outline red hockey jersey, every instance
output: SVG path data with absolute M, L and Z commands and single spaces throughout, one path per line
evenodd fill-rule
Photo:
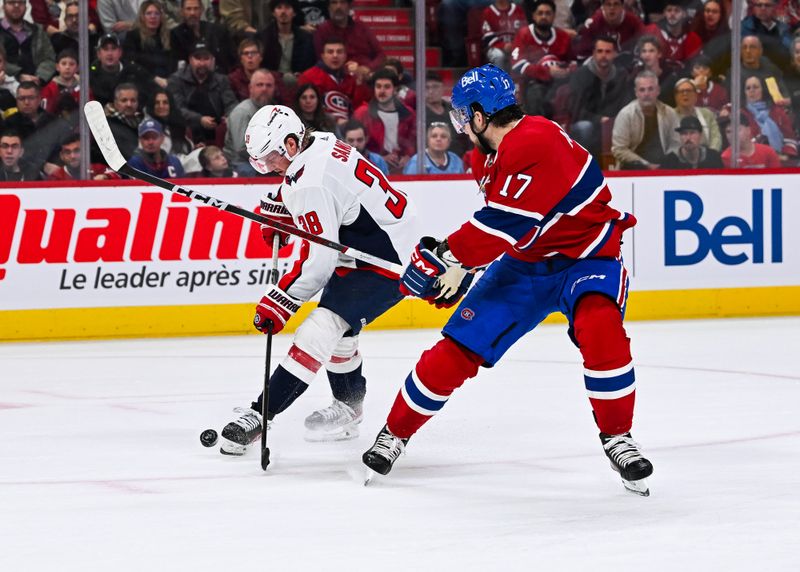
M 314 84 L 320 91 L 322 95 L 324 111 L 335 119 L 349 119 L 352 111 L 370 99 L 371 93 L 369 87 L 365 85 L 357 85 L 355 76 L 344 74 L 335 74 L 323 68 L 318 64 L 305 71 L 298 79 L 298 86 L 308 83 Z
M 525 116 L 504 138 L 496 154 L 484 155 L 476 149 L 473 154 L 473 173 L 485 196 L 486 206 L 474 214 L 472 219 L 448 237 L 448 243 L 453 255 L 465 266 L 484 266 L 505 253 L 520 260 L 535 262 L 552 257 L 583 258 L 620 256 L 621 234 L 637 222 L 631 214 L 621 213 L 608 205 L 611 194 L 598 164 L 586 150 L 568 136 L 558 124 L 542 117 Z
M 523 9 L 519 5 L 511 3 L 508 10 L 501 10 L 492 4 L 483 10 L 483 20 L 481 29 L 483 42 L 486 47 L 493 48 L 504 49 L 511 45 L 518 30 L 525 26 L 527 22 Z
M 666 30 L 664 20 L 656 24 L 652 24 L 645 27 L 645 33 L 655 36 L 659 39 L 661 46 L 663 59 L 667 61 L 679 62 L 683 65 L 700 52 L 703 46 L 700 37 L 694 32 L 689 30 L 687 25 L 679 36 L 673 36 Z
M 534 25 L 530 24 L 519 31 L 514 39 L 514 48 L 512 52 L 512 71 L 515 75 L 529 78 L 548 83 L 552 79 L 547 67 L 561 63 L 567 63 L 575 59 L 572 48 L 572 41 L 568 33 L 556 27 L 551 29 L 551 36 L 545 39 L 538 37 L 534 29 Z

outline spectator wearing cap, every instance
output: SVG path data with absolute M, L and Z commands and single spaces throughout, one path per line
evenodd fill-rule
M 664 0 L 662 18 L 657 22 L 645 27 L 644 33 L 655 36 L 660 42 L 665 66 L 674 71 L 683 69 L 685 64 L 702 50 L 702 41 L 696 33 L 690 30 L 690 23 L 687 18 L 685 4 L 686 0 Z
M 189 57 L 189 65 L 170 76 L 168 89 L 173 95 L 176 104 L 191 130 L 194 142 L 207 144 L 214 143 L 223 138 L 216 130 L 223 129 L 223 123 L 232 109 L 237 105 L 237 100 L 226 76 L 215 72 L 215 60 L 207 45 L 203 43 L 197 43 L 193 47 Z
M 778 154 L 768 145 L 754 142 L 751 130 L 749 117 L 741 114 L 738 132 L 739 146 L 739 156 L 735 168 L 757 169 L 770 168 L 779 168 L 781 164 Z M 732 168 L 732 151 L 730 146 L 723 151 L 721 157 L 725 168 Z M 732 141 L 733 135 L 733 126 L 728 117 L 722 123 L 728 141 Z
M 555 4 L 553 0 L 538 0 L 532 15 L 533 20 L 530 25 L 521 29 L 514 38 L 511 56 L 512 74 L 524 91 L 524 108 L 527 113 L 535 115 L 552 115 L 549 105 L 550 95 L 558 85 L 563 84 L 576 69 L 575 58 L 572 48 L 572 40 L 569 34 L 564 30 L 553 27 L 555 15 Z
M 163 128 L 157 120 L 151 119 L 146 119 L 138 126 L 138 133 L 139 147 L 129 161 L 130 166 L 144 172 L 160 178 L 176 178 L 185 176 L 183 167 L 179 159 L 175 156 L 167 153 L 161 148 L 164 138 Z
M 250 80 L 248 99 L 241 102 L 231 111 L 228 121 L 228 126 L 225 138 L 224 151 L 231 160 L 234 169 L 243 176 L 257 176 L 258 174 L 250 164 L 250 158 L 245 146 L 245 132 L 251 119 L 259 109 L 266 105 L 273 103 L 276 85 L 273 73 L 261 68 L 253 73 Z
M 626 4 L 623 0 L 602 0 L 600 6 L 579 28 L 575 46 L 576 54 L 581 61 L 592 54 L 595 39 L 599 37 L 606 37 L 615 39 L 617 52 L 631 52 L 637 39 L 644 32 L 644 25 L 639 16 L 625 8 Z
M 53 76 L 55 69 L 55 54 L 49 38 L 43 28 L 38 24 L 28 22 L 24 20 L 27 4 L 27 0 L 5 0 L 3 7 L 4 16 L 0 21 L 0 40 L 3 44 L 6 52 L 6 72 L 16 77 L 21 81 L 33 81 L 43 86 Z
M 104 34 L 98 41 L 96 51 L 97 59 L 90 66 L 90 85 L 93 97 L 102 104 L 105 105 L 113 101 L 115 88 L 122 83 L 135 85 L 138 91 L 145 93 L 150 92 L 156 87 L 152 74 L 137 64 L 121 62 L 123 53 L 118 37 L 112 34 Z
M 246 38 L 240 42 L 238 47 L 239 65 L 227 75 L 232 89 L 238 101 L 243 101 L 249 97 L 249 85 L 251 76 L 254 72 L 262 67 L 263 58 L 262 47 L 259 41 L 250 38 Z
M 643 71 L 637 75 L 634 82 L 636 99 L 621 109 L 615 119 L 612 132 L 612 152 L 621 169 L 658 169 L 667 154 L 680 145 L 676 130 L 679 124 L 678 116 L 672 108 L 657 99 L 660 92 L 657 75 L 650 71 Z
M 676 82 L 674 90 L 675 106 L 675 111 L 680 118 L 695 117 L 701 126 L 701 143 L 719 152 L 722 147 L 722 138 L 714 112 L 707 108 L 697 106 L 698 95 L 696 86 L 692 80 L 687 78 L 682 78 Z
M 313 35 L 298 25 L 294 20 L 300 12 L 298 0 L 271 0 L 269 5 L 273 18 L 266 28 L 259 33 L 258 37 L 264 48 L 265 57 L 263 63 L 265 68 L 278 72 L 283 83 L 288 89 L 293 89 L 297 84 L 297 78 L 306 70 L 313 66 L 316 61 Z
M 723 163 L 719 151 L 710 148 L 702 142 L 703 136 L 703 127 L 699 119 L 695 116 L 687 116 L 681 118 L 679 126 L 676 130 L 680 139 L 680 145 L 677 150 L 668 153 L 660 169 L 706 169 L 723 168 Z
M 219 24 L 202 20 L 203 6 L 201 0 L 182 0 L 180 9 L 181 23 L 171 30 L 170 35 L 171 46 L 176 59 L 184 65 L 188 63 L 189 53 L 193 45 L 199 42 L 205 43 L 215 58 L 216 66 L 220 73 L 226 74 L 233 70 L 234 63 L 232 41 L 226 27 Z
M 378 154 L 369 150 L 367 147 L 368 136 L 365 126 L 360 122 L 354 119 L 351 119 L 343 125 L 341 129 L 344 141 L 354 148 L 369 161 L 386 175 L 389 176 L 389 167 L 385 160 Z
M 701 53 L 694 60 L 691 67 L 691 77 L 697 90 L 698 98 L 698 105 L 711 109 L 717 115 L 729 101 L 728 93 L 724 86 L 717 80 L 712 71 L 712 63 L 710 58 Z
M 427 129 L 426 140 L 427 144 L 424 155 L 424 162 L 423 173 L 427 175 L 460 174 L 464 172 L 462 160 L 456 155 L 448 150 L 450 143 L 450 132 L 447 125 L 443 123 L 433 123 Z M 414 154 L 402 170 L 404 175 L 418 175 L 418 164 L 420 153 Z
M 789 66 L 792 35 L 788 25 L 777 18 L 777 0 L 753 0 L 750 4 L 752 8 L 752 14 L 743 20 L 741 26 L 741 36 L 756 35 L 761 41 L 765 55 L 782 70 Z
M 373 89 L 373 99 L 356 109 L 353 117 L 365 125 L 369 136 L 367 147 L 372 151 L 379 153 L 389 165 L 391 173 L 400 174 L 415 150 L 416 126 L 416 114 L 397 98 L 395 92 L 398 82 L 396 74 L 389 70 L 382 69 L 375 72 L 372 79 Z
M 168 77 L 177 70 L 177 62 L 171 49 L 170 38 L 170 33 L 164 19 L 164 14 L 161 4 L 155 0 L 146 0 L 140 5 L 134 26 L 125 36 L 123 43 L 123 50 L 128 61 L 139 65 L 148 70 L 153 74 L 155 82 L 161 87 L 166 87 Z
M 368 78 L 369 73 L 380 68 L 386 57 L 383 49 L 371 29 L 361 21 L 356 20 L 349 15 L 353 0 L 328 0 L 328 15 L 329 19 L 318 26 L 314 34 L 315 52 L 321 55 L 325 41 L 333 37 L 344 41 L 348 57 L 345 68 L 348 73 L 359 75 L 364 79 Z
M 138 12 L 141 0 L 97 0 L 97 12 L 103 29 L 106 33 L 113 34 L 121 39 L 127 32 L 133 28 Z
M 81 179 L 80 173 L 81 153 L 80 134 L 73 134 L 61 143 L 59 157 L 61 165 L 48 176 L 48 180 L 63 181 Z M 99 180 L 120 179 L 119 175 L 105 165 L 93 162 L 90 166 L 90 178 L 94 180 Z
M 54 33 L 50 36 L 50 40 L 56 55 L 67 49 L 79 54 L 79 4 L 77 0 L 69 0 L 64 8 L 64 29 Z M 96 26 L 90 23 L 89 44 L 91 46 L 95 45 L 98 36 Z

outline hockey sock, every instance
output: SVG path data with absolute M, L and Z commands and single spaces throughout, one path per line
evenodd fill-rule
M 366 381 L 362 374 L 362 359 L 358 349 L 358 336 L 346 335 L 339 341 L 326 366 L 327 373 L 332 393 L 334 398 L 351 406 L 360 405 L 366 395 Z
M 395 436 L 405 439 L 409 438 L 425 423 L 444 406 L 452 392 L 463 384 L 465 380 L 476 375 L 479 367 L 484 362 L 483 358 L 475 354 L 448 338 L 444 338 L 433 347 L 423 353 L 415 368 L 407 377 L 397 396 L 387 419 L 387 426 Z
M 327 373 L 332 393 L 334 398 L 351 406 L 360 405 L 363 400 L 366 393 L 366 381 L 362 374 L 362 367 L 360 364 L 355 370 L 345 373 L 337 373 L 328 369 Z
M 289 372 L 280 364 L 270 378 L 268 413 L 268 419 L 272 419 L 276 414 L 280 413 L 290 406 L 308 387 L 308 384 L 299 379 L 298 377 Z M 262 406 L 263 394 L 250 406 L 256 411 L 261 412 Z
M 608 298 L 599 294 L 589 294 L 581 299 L 577 307 L 573 325 L 575 334 L 584 362 L 584 381 L 597 424 L 601 432 L 614 435 L 628 432 L 632 424 L 635 396 L 635 377 L 630 350 L 630 341 L 625 332 L 622 321 L 622 315 L 616 304 Z

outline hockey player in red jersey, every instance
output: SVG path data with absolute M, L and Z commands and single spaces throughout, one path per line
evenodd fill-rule
M 633 216 L 610 207 L 611 194 L 595 159 L 553 122 L 541 117 L 524 116 L 515 99 L 512 77 L 493 65 L 487 65 L 468 71 L 453 88 L 453 124 L 476 144 L 472 167 L 487 205 L 444 241 L 423 237 L 401 279 L 401 290 L 434 303 L 452 302 L 467 291 L 472 275 L 469 270 L 493 264 L 461 302 L 443 330 L 443 339 L 423 354 L 402 385 L 384 427 L 362 459 L 371 471 L 387 474 L 409 440 L 447 401 L 455 389 L 477 374 L 479 366 L 492 367 L 517 340 L 537 326 L 550 312 L 561 311 L 569 320 L 569 334 L 583 356 L 584 381 L 605 453 L 629 490 L 644 495 L 649 494 L 645 480 L 653 470 L 630 435 L 634 408 L 635 380 L 629 344 L 623 323 L 629 277 L 620 257 L 622 232 L 636 224 Z

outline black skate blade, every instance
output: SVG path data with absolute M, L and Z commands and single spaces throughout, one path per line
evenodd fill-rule
M 634 481 L 629 481 L 622 478 L 622 483 L 626 490 L 630 492 L 639 496 L 648 497 L 650 496 L 649 488 L 647 484 L 646 479 L 642 479 Z

